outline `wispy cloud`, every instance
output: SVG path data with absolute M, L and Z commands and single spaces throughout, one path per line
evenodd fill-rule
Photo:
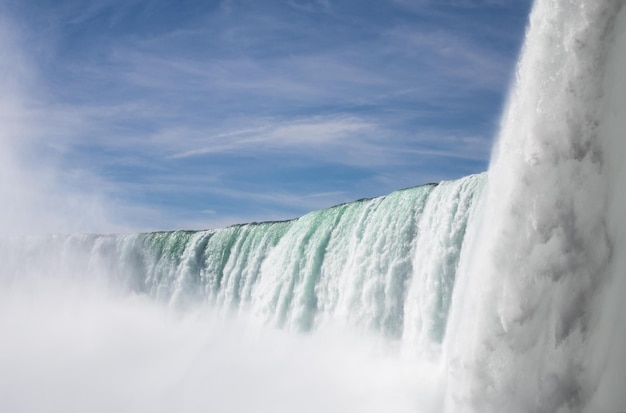
M 0 115 L 6 130 L 21 138 L 10 142 L 32 142 L 24 152 L 31 162 L 55 164 L 54 173 L 68 179 L 77 194 L 91 191 L 112 202 L 119 221 L 131 222 L 130 216 L 144 215 L 143 226 L 159 227 L 159 223 L 190 222 L 204 210 L 217 211 L 209 217 L 216 223 L 229 210 L 228 216 L 256 219 L 260 209 L 272 220 L 340 202 L 389 192 L 397 187 L 450 178 L 484 169 L 519 40 L 511 34 L 511 8 L 478 1 L 447 2 L 445 7 L 431 2 L 330 2 L 322 0 L 242 3 L 232 0 L 171 9 L 161 0 L 139 2 L 63 0 L 52 8 L 44 2 L 7 8 L 20 23 L 7 30 L 0 57 L 12 67 L 2 88 L 6 98 L 0 100 Z M 9 39 L 20 32 L 35 48 Z M 498 17 L 507 21 L 507 27 L 497 25 Z M 517 24 L 517 37 L 524 25 Z
M 497 91 L 501 90 L 508 82 L 512 65 L 510 56 L 503 55 L 487 46 L 465 37 L 460 34 L 440 29 L 426 31 L 415 28 L 403 26 L 395 28 L 386 35 L 389 37 L 388 44 L 398 52 L 414 57 L 422 69 L 436 80 L 428 95 L 434 95 L 441 92 L 446 81 L 457 94 L 469 94 L 470 90 L 483 89 Z
M 262 152 L 285 151 L 308 153 L 312 150 L 323 152 L 331 152 L 340 147 L 352 147 L 357 148 L 377 129 L 375 125 L 358 118 L 346 116 L 323 117 L 315 117 L 301 120 L 274 122 L 258 127 L 231 131 L 212 136 L 207 136 L 202 139 L 204 146 L 173 154 L 170 158 L 178 159 L 201 155 L 228 152 L 240 153 L 253 150 Z
M 286 3 L 295 9 L 309 13 L 318 13 L 322 12 L 324 13 L 328 13 L 332 12 L 332 5 L 330 0 L 304 0 L 306 1 L 298 0 L 291 0 Z
M 418 12 L 424 12 L 424 9 L 430 7 L 476 8 L 483 8 L 487 6 L 510 7 L 513 5 L 517 6 L 523 3 L 530 3 L 526 0 L 446 0 L 391 0 L 391 2 L 406 9 Z

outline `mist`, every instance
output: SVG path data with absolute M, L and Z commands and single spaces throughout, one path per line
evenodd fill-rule
M 0 328 L 3 333 L 0 350 L 0 410 L 15 412 L 111 412 L 153 411 L 292 412 L 343 412 L 347 411 L 376 412 L 384 411 L 413 412 L 419 397 L 414 390 L 419 387 L 430 397 L 431 378 L 419 383 L 413 373 L 415 364 L 401 362 L 384 343 L 374 340 L 340 331 L 317 332 L 314 336 L 290 334 L 260 327 L 252 321 L 219 320 L 211 310 L 203 308 L 177 312 L 157 304 L 142 296 L 121 296 L 87 284 L 73 284 L 59 288 L 15 286 L 2 292 L 0 298 Z
M 111 202 L 97 189 L 100 181 L 86 171 L 72 170 L 64 166 L 63 148 L 66 143 L 62 135 L 78 125 L 73 124 L 70 113 L 61 113 L 46 96 L 46 89 L 40 80 L 39 63 L 34 60 L 34 54 L 25 52 L 44 46 L 35 44 L 5 12 L 0 19 L 0 72 L 4 76 L 0 85 L 0 178 L 0 201 L 3 211 L 0 215 L 0 235 L 16 235 L 71 232 L 114 231 L 123 229 L 122 216 L 115 218 Z

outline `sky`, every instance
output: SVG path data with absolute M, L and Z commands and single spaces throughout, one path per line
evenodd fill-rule
M 280 1 L 222 0 L 218 1 L 160 0 L 0 0 L 0 121 L 4 125 L 0 133 L 0 195 L 6 211 L 0 223 L 28 222 L 35 227 L 47 226 L 55 210 L 77 225 L 49 227 L 91 231 L 156 230 L 217 228 L 243 222 L 287 219 L 343 202 L 384 195 L 394 190 L 485 171 L 524 35 L 531 0 L 382 0 L 376 1 L 290 0 Z

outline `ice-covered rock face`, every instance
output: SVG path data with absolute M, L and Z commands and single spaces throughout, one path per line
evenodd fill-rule
M 623 385 L 626 374 L 623 359 L 610 355 L 612 336 L 622 333 L 625 318 L 614 296 L 617 289 L 623 291 L 624 219 L 619 216 L 625 205 L 622 193 L 626 123 L 624 62 L 626 54 L 626 9 L 624 0 L 583 1 L 563 0 L 538 0 L 533 9 L 515 83 L 503 118 L 498 145 L 490 166 L 485 204 L 473 252 L 463 265 L 462 283 L 458 283 L 446 347 L 450 369 L 448 411 L 567 412 L 623 411 L 626 401 L 621 394 L 608 391 L 605 367 L 619 365 L 622 373 L 613 378 Z

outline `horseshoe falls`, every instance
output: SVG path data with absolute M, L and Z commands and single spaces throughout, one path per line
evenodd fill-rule
M 441 404 L 431 395 L 415 396 L 415 375 L 406 369 L 422 356 L 421 373 L 438 371 L 435 358 L 443 339 L 464 236 L 486 177 L 477 174 L 460 180 L 405 189 L 380 198 L 358 201 L 315 212 L 292 221 L 244 224 L 213 231 L 183 231 L 119 235 L 56 235 L 4 240 L 1 247 L 2 313 L 19 313 L 20 326 L 11 318 L 1 320 L 3 330 L 19 337 L 37 337 L 29 351 L 5 341 L 0 363 L 6 370 L 22 371 L 21 357 L 40 361 L 44 374 L 63 377 L 68 367 L 89 378 L 92 373 L 74 359 L 74 352 L 105 372 L 102 376 L 135 390 L 137 383 L 116 375 L 117 371 L 141 377 L 139 387 L 151 400 L 114 389 L 113 396 L 103 395 L 85 381 L 70 382 L 92 399 L 103 399 L 110 408 L 130 410 L 123 400 L 132 400 L 144 409 L 167 411 L 151 383 L 153 366 L 146 372 L 144 362 L 167 365 L 162 385 L 177 392 L 178 380 L 190 381 L 194 411 L 216 406 L 221 411 L 342 411 L 355 408 L 359 411 L 413 411 L 420 406 Z M 11 410 L 36 411 L 47 410 L 48 402 L 24 401 L 14 395 L 23 387 L 12 381 L 2 384 L 0 407 L 4 398 Z M 50 397 L 55 402 L 66 389 L 35 369 L 36 380 L 26 377 L 22 386 L 55 389 Z M 236 399 L 234 392 L 263 392 L 262 401 Z M 46 366 L 51 363 L 44 355 L 62 359 L 62 372 Z M 54 411 L 73 409 L 64 397 Z M 111 351 L 122 345 L 123 365 Z M 83 352 L 104 353 L 93 360 Z M 295 336 L 286 340 L 278 331 Z M 367 347 L 358 341 L 376 343 Z
M 53 235 L 0 239 L 0 332 L 0 411 L 60 411 L 401 412 L 614 413 L 626 411 L 626 266 L 626 75 L 626 0 L 537 0 L 531 13 L 526 37 L 489 170 L 484 174 L 397 191 L 387 196 L 335 206 L 291 221 L 242 224 L 218 230 L 162 232 L 120 235 Z
M 328 323 L 340 322 L 396 339 L 406 338 L 416 342 L 440 342 L 443 336 L 457 264 L 468 219 L 485 178 L 480 174 L 456 181 L 407 189 L 376 199 L 358 201 L 311 213 L 293 221 L 257 223 L 238 225 L 215 231 L 183 231 L 121 235 L 74 235 L 32 238 L 4 247 L 4 267 L 11 261 L 8 280 L 15 282 L 24 277 L 24 263 L 34 256 L 39 258 L 30 273 L 79 274 L 95 274 L 128 292 L 142 294 L 174 307 L 204 303 L 226 316 L 243 312 L 253 314 L 267 325 L 300 332 L 314 330 Z

